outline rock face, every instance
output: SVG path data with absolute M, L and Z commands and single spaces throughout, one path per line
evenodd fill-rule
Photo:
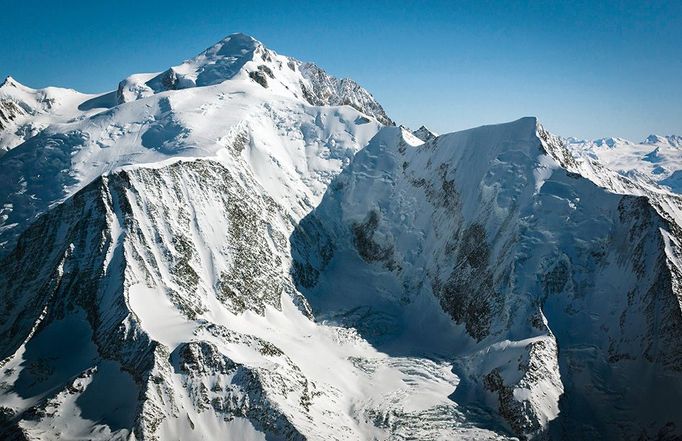
M 319 67 L 311 63 L 296 63 L 304 79 L 300 84 L 303 95 L 311 105 L 348 105 L 368 115 L 372 116 L 384 125 L 392 125 L 393 123 L 387 115 L 381 105 L 364 89 L 350 78 L 339 79 L 332 77 Z
M 439 136 L 426 127 L 422 125 L 420 128 L 412 132 L 413 135 L 419 139 L 424 142 L 427 142 Z
M 682 430 L 673 402 L 681 390 L 682 320 L 679 290 L 679 227 L 660 215 L 645 197 L 615 195 L 562 168 L 554 154 L 564 148 L 530 117 L 513 123 L 444 135 L 422 145 L 400 128 L 384 128 L 330 186 L 319 207 L 301 223 L 292 239 L 296 263 L 294 278 L 317 314 L 351 325 L 384 351 L 419 352 L 432 335 L 439 335 L 440 344 L 431 343 L 428 349 L 450 353 L 463 383 L 454 394 L 455 402 L 489 405 L 511 431 L 522 437 L 544 433 L 553 437 L 629 439 Z M 436 306 L 457 325 L 446 329 L 435 319 Z M 360 308 L 373 312 L 359 317 L 352 312 Z M 414 347 L 406 346 L 405 333 L 414 339 Z
M 4 130 L 16 119 L 21 115 L 25 113 L 18 105 L 13 102 L 8 100 L 0 101 L 0 130 Z
M 30 436 L 53 423 L 44 406 L 51 405 L 41 395 L 53 389 L 67 391 L 78 402 L 80 391 L 69 391 L 71 378 L 86 375 L 101 375 L 103 363 L 115 364 L 123 376 L 131 374 L 137 388 L 138 413 L 124 429 L 142 439 L 155 433 L 162 420 L 183 414 L 182 398 L 172 385 L 176 374 L 188 390 L 194 406 L 187 410 L 189 419 L 206 404 L 203 390 L 218 386 L 197 381 L 199 375 L 236 387 L 222 410 L 225 415 L 249 417 L 251 410 L 265 417 L 270 412 L 261 377 L 275 374 L 252 372 L 249 367 L 238 367 L 233 361 L 219 357 L 214 345 L 197 338 L 204 332 L 212 339 L 245 345 L 267 356 L 282 356 L 281 351 L 266 342 L 214 326 L 196 325 L 193 342 L 178 345 L 163 327 L 196 319 L 210 310 L 216 300 L 230 314 L 249 310 L 262 315 L 267 305 L 279 309 L 282 292 L 295 296 L 287 275 L 287 220 L 275 202 L 251 190 L 258 187 L 251 177 L 236 176 L 215 162 L 197 161 L 170 165 L 160 169 L 135 169 L 100 178 L 32 225 L 20 238 L 14 251 L 4 259 L 0 284 L 2 292 L 3 367 L 6 376 L 20 373 L 7 393 L 17 398 L 18 406 L 9 410 L 30 421 L 16 424 Z M 76 354 L 67 352 L 51 358 L 39 352 L 40 340 L 69 349 L 68 338 L 92 340 Z M 272 420 L 253 417 L 269 431 L 292 431 L 281 414 Z M 210 215 L 195 212 L 201 207 L 212 209 Z M 171 320 L 156 328 L 153 320 Z M 38 274 L 21 269 L 41 267 Z M 258 395 L 250 401 L 243 393 Z M 23 352 L 23 361 L 12 356 Z M 175 403 L 168 409 L 163 402 Z
M 636 179 L 577 153 L 574 146 L 548 133 L 533 118 L 438 136 L 424 128 L 412 133 L 395 126 L 371 95 L 351 80 L 330 77 L 318 67 L 276 54 L 251 37 L 235 33 L 190 60 L 161 73 L 132 75 L 112 93 L 88 96 L 61 89 L 32 90 L 9 79 L 0 88 L 0 165 L 0 438 L 5 439 L 270 440 L 615 439 L 675 439 L 682 436 L 682 424 L 676 404 L 682 394 L 681 230 L 680 198 L 655 182 Z

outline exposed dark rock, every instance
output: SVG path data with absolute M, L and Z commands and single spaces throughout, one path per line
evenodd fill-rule
M 269 77 L 273 79 L 275 78 L 274 74 L 270 68 L 268 66 L 264 65 L 259 65 L 258 68 L 258 70 L 268 75 Z
M 266 76 L 263 72 L 259 70 L 260 71 L 255 71 L 249 72 L 249 77 L 263 87 L 266 88 L 268 87 L 268 84 Z
M 379 213 L 375 210 L 371 210 L 368 214 L 365 220 L 360 223 L 356 222 L 351 225 L 353 243 L 360 256 L 367 262 L 383 262 L 387 269 L 392 270 L 396 268 L 396 263 L 393 258 L 393 247 L 390 245 L 381 245 L 374 240 L 374 236 L 378 226 L 379 220 Z

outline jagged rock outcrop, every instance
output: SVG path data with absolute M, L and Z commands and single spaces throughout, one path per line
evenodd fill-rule
M 219 301 L 227 312 L 241 314 L 245 309 L 263 315 L 267 305 L 279 309 L 282 294 L 305 305 L 288 281 L 287 252 L 288 219 L 273 200 L 254 190 L 259 184 L 242 173 L 235 175 L 219 163 L 207 161 L 179 162 L 157 169 L 134 169 L 99 178 L 60 206 L 44 215 L 21 236 L 14 251 L 3 259 L 0 275 L 3 383 L 7 394 L 18 398 L 16 407 L 6 407 L 5 429 L 21 430 L 29 439 L 50 425 L 64 425 L 48 407 L 64 408 L 66 401 L 85 400 L 83 381 L 110 381 L 131 376 L 138 391 L 128 423 L 115 434 L 106 414 L 103 422 L 112 437 L 135 433 L 137 439 L 165 439 L 169 424 L 182 428 L 207 405 L 228 420 L 238 417 L 249 419 L 260 431 L 277 433 L 288 439 L 303 439 L 276 404 L 265 398 L 271 393 L 289 395 L 281 386 L 309 394 L 311 386 L 298 367 L 273 345 L 257 338 L 201 324 L 197 319 L 209 312 L 211 302 Z M 214 343 L 190 340 L 173 348 L 174 338 L 163 332 L 165 324 L 153 325 L 164 309 L 179 322 L 196 323 L 196 337 L 190 331 L 185 338 L 207 338 L 225 345 L 246 345 L 266 357 L 280 357 L 294 376 L 281 369 L 241 365 L 220 354 Z M 60 349 L 51 357 L 39 349 L 46 343 Z M 183 393 L 191 396 L 192 408 L 182 404 Z M 177 389 L 175 375 L 180 375 L 185 392 Z M 227 390 L 216 392 L 221 374 Z M 37 274 L 23 268 L 41 268 Z M 67 431 L 68 436 L 87 436 Z M 298 376 L 298 389 L 291 381 Z M 302 404 L 312 399 L 305 394 Z M 72 347 L 83 342 L 83 348 Z
M 422 125 L 420 128 L 412 132 L 412 136 L 413 135 L 419 139 L 424 142 L 427 142 L 439 136 L 426 127 Z
M 324 70 L 312 63 L 300 63 L 296 63 L 304 79 L 300 84 L 303 95 L 308 102 L 313 105 L 348 105 L 362 112 L 375 118 L 384 125 L 394 125 L 379 103 L 375 100 L 373 96 L 350 78 L 337 79 L 327 74 Z

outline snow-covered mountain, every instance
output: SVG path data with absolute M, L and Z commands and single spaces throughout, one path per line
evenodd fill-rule
M 567 141 L 567 146 L 577 159 L 585 161 L 593 160 L 624 176 L 636 181 L 653 182 L 675 193 L 682 194 L 682 157 L 680 153 L 682 148 L 682 137 L 675 135 L 666 136 L 650 135 L 642 142 L 638 143 L 620 138 L 607 138 L 590 141 L 579 140 L 571 138 Z
M 493 420 L 524 436 L 545 432 L 557 439 L 635 439 L 641 435 L 653 438 L 669 429 L 679 435 L 679 414 L 676 404 L 682 390 L 682 315 L 678 285 L 682 281 L 678 227 L 662 218 L 646 198 L 613 194 L 562 167 L 555 156 L 563 146 L 530 117 L 515 122 L 444 135 L 424 144 L 400 128 L 384 128 L 331 185 L 319 207 L 301 223 L 293 240 L 296 260 L 294 277 L 317 315 L 354 328 L 383 352 L 398 355 L 431 353 L 450 357 L 461 384 L 452 395 L 457 404 L 488 408 Z
M 54 112 L 59 114 L 47 126 L 45 122 L 50 113 L 43 109 L 37 119 L 44 129 L 4 156 L 0 168 L 0 198 L 4 205 L 0 211 L 0 241 L 10 244 L 35 217 L 53 204 L 73 194 L 92 180 L 121 166 L 157 163 L 178 158 L 217 157 L 239 139 L 243 146 L 243 156 L 259 182 L 297 218 L 309 211 L 321 197 L 329 181 L 377 131 L 381 122 L 390 123 L 380 105 L 365 91 L 350 80 L 336 80 L 317 67 L 309 80 L 307 72 L 313 70 L 311 66 L 276 54 L 251 37 L 236 33 L 183 64 L 160 74 L 134 75 L 121 82 L 116 92 L 93 97 L 62 90 L 36 91 L 7 80 L 0 90 L 12 106 L 34 110 L 45 96 L 55 97 Z M 10 136 L 20 120 L 23 128 L 37 124 L 17 117 L 2 133 Z M 0 145 L 0 149 L 11 149 L 15 140 Z M 175 79 L 171 87 L 165 80 L 169 75 Z M 321 105 L 336 101 L 345 105 Z
M 420 128 L 412 132 L 412 134 L 420 140 L 424 142 L 430 141 L 431 140 L 439 136 L 426 127 L 422 125 Z
M 250 37 L 235 33 L 186 62 L 159 73 L 131 75 L 109 94 L 87 95 L 61 89 L 33 90 L 9 78 L 0 88 L 0 191 L 0 433 L 3 439 L 254 439 L 409 440 L 546 438 L 557 439 L 675 439 L 682 436 L 682 422 L 676 406 L 682 393 L 681 205 L 675 194 L 653 181 L 637 180 L 547 132 L 534 118 L 438 136 L 424 127 L 412 133 L 393 124 L 377 101 L 354 81 L 334 79 L 317 66 L 277 54 Z
M 82 94 L 73 90 L 53 87 L 42 89 L 32 89 L 19 83 L 11 77 L 7 77 L 0 86 L 0 156 L 9 150 L 35 135 L 49 125 L 60 122 L 66 122 L 92 114 L 86 105 L 79 109 L 83 103 L 92 100 L 96 100 L 97 96 Z
M 228 80 L 249 78 L 263 87 L 272 89 L 281 95 L 303 99 L 312 105 L 348 105 L 374 118 L 384 124 L 393 124 L 382 108 L 367 91 L 350 79 L 336 79 L 317 66 L 311 63 L 303 63 L 294 59 L 276 54 L 251 37 L 243 34 L 234 34 L 206 50 L 197 56 L 169 69 L 163 73 L 134 75 L 121 82 L 116 93 L 117 103 L 127 102 L 165 91 L 215 85 Z

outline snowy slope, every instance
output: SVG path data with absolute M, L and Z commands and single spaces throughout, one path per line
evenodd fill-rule
M 0 242 L 12 242 L 36 215 L 72 194 L 97 177 L 123 166 L 134 164 L 150 164 L 178 157 L 225 157 L 226 145 L 240 138 L 241 152 L 259 181 L 271 195 L 281 201 L 295 218 L 299 218 L 312 208 L 321 197 L 329 181 L 378 130 L 380 122 L 350 106 L 312 106 L 302 95 L 291 90 L 304 84 L 297 63 L 263 48 L 260 43 L 248 37 L 255 51 L 244 55 L 255 59 L 246 62 L 235 72 L 216 67 L 221 61 L 233 59 L 224 51 L 235 50 L 242 56 L 242 49 L 231 47 L 232 40 L 247 38 L 239 34 L 222 41 L 208 51 L 220 55 L 217 59 L 204 54 L 182 65 L 185 73 L 200 71 L 197 78 L 209 71 L 212 80 L 204 86 L 136 95 L 136 100 L 123 103 L 91 115 L 90 110 L 66 121 L 59 119 L 0 159 L 0 199 L 4 205 L 0 210 Z M 271 81 L 267 88 L 251 77 L 249 70 L 264 62 L 261 57 L 269 57 L 273 72 L 283 81 Z M 219 74 L 231 75 L 221 82 L 216 79 Z M 101 102 L 100 98 L 88 98 L 86 102 Z
M 676 135 L 666 136 L 650 135 L 643 142 L 639 143 L 620 138 L 608 138 L 591 141 L 568 139 L 565 146 L 578 158 L 583 157 L 587 160 L 594 160 L 625 177 L 646 182 L 654 182 L 666 188 L 675 193 L 682 193 L 682 141 L 682 137 Z
M 354 82 L 329 79 L 318 68 L 310 80 L 298 71 L 303 65 L 276 55 L 249 38 L 255 52 L 240 48 L 232 55 L 232 36 L 174 71 L 183 87 L 156 87 L 155 75 L 137 75 L 123 81 L 117 102 L 67 121 L 58 119 L 1 158 L 4 257 L 0 266 L 0 320 L 2 377 L 0 429 L 5 437 L 113 439 L 435 439 L 501 439 L 505 437 L 471 424 L 449 396 L 459 384 L 449 361 L 415 357 L 390 357 L 376 350 L 352 330 L 311 321 L 308 302 L 296 290 L 292 282 L 288 238 L 298 220 L 318 204 L 329 183 L 381 126 L 372 116 L 378 107 Z M 261 67 L 261 62 L 272 70 L 276 81 Z M 267 82 L 252 72 L 266 72 Z
M 50 124 L 58 122 L 65 122 L 85 117 L 107 107 L 113 103 L 113 94 L 100 96 L 83 94 L 70 89 L 51 87 L 43 89 L 32 89 L 21 84 L 11 77 L 7 77 L 0 86 L 0 156 L 38 133 Z
M 296 281 L 317 315 L 331 322 L 355 327 L 363 336 L 388 355 L 450 356 L 462 383 L 453 396 L 456 402 L 478 410 L 487 409 L 490 428 L 497 422 L 518 435 L 550 434 L 558 439 L 632 439 L 671 431 L 679 436 L 682 427 L 675 403 L 682 392 L 681 362 L 682 312 L 679 299 L 680 267 L 679 228 L 661 217 L 645 198 L 612 194 L 580 176 L 567 172 L 551 154 L 558 146 L 533 118 L 444 135 L 424 144 L 401 128 L 384 128 L 331 185 L 321 204 L 300 225 L 293 237 Z
M 274 201 L 258 183 L 236 144 L 230 153 L 236 161 L 230 169 L 215 161 L 185 160 L 154 168 L 132 168 L 99 178 L 41 218 L 20 236 L 17 248 L 0 263 L 2 299 L 3 382 L 9 385 L 0 398 L 7 429 L 32 438 L 64 436 L 68 438 L 207 439 L 384 439 L 457 437 L 463 439 L 502 439 L 498 434 L 471 426 L 449 397 L 459 383 L 447 360 L 437 361 L 419 357 L 389 357 L 373 348 L 352 330 L 315 323 L 307 316 L 308 306 L 291 282 L 288 236 L 293 227 L 285 209 Z M 118 384 L 130 390 L 127 396 L 111 392 Z M 38 275 L 20 270 L 28 267 L 40 267 Z
M 602 187 L 616 193 L 646 197 L 662 216 L 682 226 L 682 197 L 670 184 L 679 165 L 679 151 L 675 146 L 675 135 L 666 138 L 650 135 L 643 144 L 636 144 L 620 138 L 611 138 L 588 142 L 571 139 L 561 139 L 545 132 L 546 136 L 551 139 L 550 154 L 567 170 L 585 177 Z M 652 165 L 650 152 L 658 153 L 662 147 L 666 153 L 660 155 L 660 165 Z M 668 170 L 668 176 L 657 172 L 657 168 Z
M 650 180 L 666 187 L 677 194 L 682 192 L 681 180 L 679 171 L 682 167 L 682 138 L 674 135 L 666 136 L 651 135 L 642 142 L 638 143 L 620 138 L 609 138 L 592 141 L 584 141 L 572 139 L 568 140 L 567 147 L 578 156 L 584 156 L 598 161 L 605 166 L 625 176 Z

